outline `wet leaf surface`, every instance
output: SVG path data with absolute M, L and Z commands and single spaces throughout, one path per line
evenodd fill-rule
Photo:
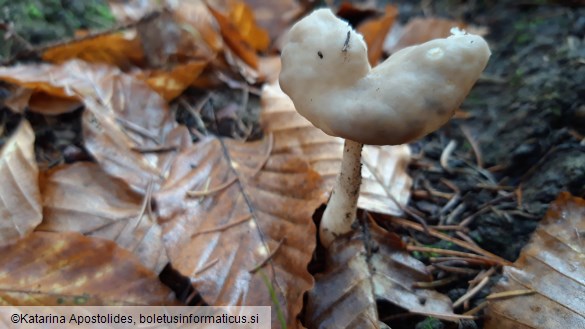
M 300 158 L 290 155 L 272 154 L 272 139 L 268 137 L 262 141 L 247 143 L 224 139 L 208 139 L 197 144 L 181 153 L 171 168 L 167 181 L 155 197 L 166 244 L 173 267 L 189 278 L 206 302 L 215 305 L 271 305 L 273 326 L 278 328 L 278 320 L 267 287 L 262 279 L 262 273 L 268 276 L 271 284 L 275 290 L 289 328 L 297 328 L 296 316 L 301 310 L 303 293 L 312 287 L 313 279 L 306 269 L 316 244 L 315 236 L 316 228 L 310 216 L 324 200 L 325 193 L 321 188 L 321 178 Z
M 6 245 L 30 234 L 41 221 L 42 217 L 42 207 L 38 179 L 38 168 L 34 153 L 34 145 L 35 135 L 28 121 L 22 120 L 17 129 L 6 143 L 0 148 L 0 175 L 2 179 L 0 186 L 0 246 Z
M 551 206 L 533 236 L 529 244 L 525 246 L 518 260 L 511 266 L 504 267 L 503 277 L 493 289 L 493 293 L 520 290 L 531 290 L 535 293 L 498 300 L 490 300 L 487 313 L 486 329 L 496 328 L 500 329 L 513 328 L 580 328 L 585 327 L 585 252 L 585 200 L 563 192 Z
M 429 281 L 432 276 L 425 270 L 425 265 L 408 254 L 397 235 L 387 232 L 374 223 L 369 223 L 365 229 L 368 234 L 356 233 L 349 237 L 338 238 L 329 249 L 324 273 L 315 274 L 315 286 L 309 293 L 306 309 L 306 325 L 310 328 L 378 328 L 378 320 L 377 301 L 386 301 L 415 313 L 449 317 L 453 315 L 450 300 L 445 296 L 431 290 L 413 288 L 415 282 Z
M 148 199 L 135 193 L 122 180 L 111 178 L 96 163 L 78 162 L 74 164 L 56 167 L 45 174 L 42 183 L 43 207 L 43 221 L 37 230 L 55 232 L 78 232 L 88 236 L 98 237 L 114 241 L 119 246 L 133 252 L 145 267 L 158 274 L 168 262 L 161 237 L 161 230 L 149 209 L 150 205 Z
M 176 305 L 174 294 L 165 286 L 160 283 L 156 275 L 145 268 L 131 253 L 120 248 L 113 242 L 96 238 L 86 237 L 77 233 L 66 233 L 34 232 L 28 237 L 13 244 L 0 248 L 3 259 L 0 271 L 0 305 Z

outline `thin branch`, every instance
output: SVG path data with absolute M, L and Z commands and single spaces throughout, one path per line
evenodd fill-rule
M 284 239 L 281 239 L 275 248 L 275 249 L 271 251 L 269 255 L 261 262 L 249 271 L 249 273 L 254 273 L 264 266 L 270 259 L 272 259 L 277 252 L 286 240 L 286 238 L 282 238 Z

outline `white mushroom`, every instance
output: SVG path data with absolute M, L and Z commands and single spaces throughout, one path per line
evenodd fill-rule
M 287 41 L 282 51 L 282 69 L 279 80 L 283 91 L 290 96 L 298 112 L 327 134 L 346 139 L 341 172 L 338 178 L 321 223 L 320 234 L 322 244 L 328 246 L 336 236 L 350 231 L 355 217 L 361 179 L 360 155 L 363 144 L 382 145 L 394 145 L 407 143 L 434 131 L 447 122 L 465 98 L 487 64 L 490 54 L 489 46 L 482 37 L 465 33 L 456 29 L 452 30 L 453 35 L 400 50 L 385 61 L 372 69 L 368 63 L 366 46 L 361 35 L 354 31 L 348 23 L 335 17 L 329 9 L 319 9 L 295 24 L 289 32 Z

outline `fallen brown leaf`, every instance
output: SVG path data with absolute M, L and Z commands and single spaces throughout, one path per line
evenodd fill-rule
M 134 36 L 128 33 L 116 32 L 110 34 L 102 35 L 92 38 L 75 41 L 47 49 L 42 55 L 43 60 L 57 64 L 61 64 L 72 59 L 80 59 L 89 63 L 99 63 L 112 65 L 120 68 L 126 70 L 134 66 L 139 66 L 143 64 L 145 60 L 139 40 Z
M 425 265 L 408 254 L 401 242 L 400 237 L 386 231 L 373 222 L 369 222 L 366 227 L 367 233 L 358 230 L 352 237 L 338 238 L 328 250 L 325 272 L 315 275 L 315 287 L 309 291 L 306 309 L 305 324 L 310 328 L 379 328 L 376 301 L 385 301 L 415 313 L 447 318 L 453 316 L 451 304 L 449 298 L 432 290 L 412 288 L 415 282 L 430 281 L 431 277 L 426 270 Z M 377 246 L 376 250 L 372 251 L 371 246 Z
M 258 25 L 267 31 L 270 35 L 270 39 L 274 40 L 282 36 L 291 25 L 294 19 L 299 17 L 302 13 L 303 9 L 299 2 L 294 0 L 264 1 L 266 0 L 246 0 L 245 3 L 251 7 Z
M 155 92 L 144 82 L 122 72 L 117 68 L 105 65 L 91 64 L 78 60 L 72 60 L 61 65 L 38 64 L 24 65 L 7 68 L 0 68 L 0 78 L 24 87 L 40 90 L 52 96 L 74 98 L 80 100 L 84 103 L 86 110 L 83 114 L 83 133 L 85 146 L 109 174 L 125 181 L 134 189 L 142 193 L 150 183 L 159 184 L 163 180 L 162 173 L 173 157 L 175 151 L 185 143 L 190 144 L 190 138 L 185 127 L 178 127 L 169 110 L 166 101 Z
M 161 9 L 165 5 L 165 1 L 151 0 L 134 1 L 118 0 L 108 0 L 111 12 L 118 22 L 123 23 L 131 23 L 139 20 L 147 14 Z
M 295 110 L 294 105 L 290 99 L 280 88 L 277 84 L 269 84 L 264 86 L 262 94 L 262 109 L 261 120 L 266 132 L 272 133 L 275 137 L 275 143 L 273 149 L 275 154 L 294 154 L 300 156 L 310 164 L 313 170 L 317 171 L 324 179 L 325 188 L 330 191 L 336 178 L 339 173 L 343 149 L 343 139 L 330 136 L 315 127 Z M 386 214 L 398 215 L 402 214 L 401 208 L 396 204 L 395 199 L 403 207 L 409 202 L 412 180 L 406 172 L 407 167 L 410 160 L 410 151 L 407 145 L 398 146 L 365 146 L 362 155 L 362 173 L 363 181 L 358 202 L 359 208 Z
M 371 66 L 374 66 L 378 63 L 382 56 L 384 41 L 394 22 L 398 15 L 398 7 L 391 5 L 387 5 L 383 16 L 374 19 L 368 20 L 363 23 L 358 27 L 357 31 L 362 34 L 367 45 L 368 53 L 368 60 Z
M 17 129 L 0 150 L 0 175 L 2 179 L 0 186 L 0 247 L 8 244 L 31 233 L 42 220 L 42 207 L 38 179 L 38 168 L 34 153 L 34 147 L 35 135 L 28 121 L 22 120 Z
M 203 1 L 180 1 L 176 7 L 171 7 L 176 18 L 175 19 L 186 33 L 186 37 L 184 42 L 192 44 L 195 48 L 200 47 L 208 47 L 210 53 L 216 53 L 220 51 L 224 48 L 224 42 L 217 23 L 210 11 Z M 199 42 L 200 39 L 204 42 Z
M 316 230 L 311 217 L 314 211 L 325 199 L 318 174 L 309 168 L 305 161 L 293 155 L 273 154 L 271 137 L 261 141 L 248 143 L 224 139 L 210 139 L 202 141 L 181 153 L 174 162 L 165 184 L 155 196 L 165 241 L 173 267 L 190 278 L 194 286 L 208 303 L 214 305 L 261 305 L 272 306 L 272 327 L 279 327 L 276 312 L 267 287 L 262 279 L 262 273 L 267 275 L 275 291 L 289 328 L 298 328 L 296 317 L 302 307 L 303 294 L 314 284 L 307 268 L 316 244 Z
M 211 5 L 207 7 L 219 25 L 222 37 L 225 42 L 232 51 L 248 65 L 255 69 L 258 67 L 258 57 L 254 48 L 247 42 L 238 29 L 228 17 L 212 7 Z
M 529 244 L 524 247 L 518 260 L 511 266 L 504 267 L 503 277 L 491 291 L 496 293 L 514 290 L 533 290 L 534 294 L 490 300 L 487 311 L 486 329 L 528 328 L 585 328 L 585 255 L 585 239 L 583 238 L 585 230 L 585 200 L 571 195 L 563 191 L 551 205 L 545 217 L 536 230 Z
M 261 52 L 267 50 L 270 44 L 270 38 L 267 31 L 261 27 L 257 26 L 254 12 L 252 10 L 245 2 L 241 1 L 231 0 L 229 7 L 229 20 L 239 32 L 245 42 L 246 42 L 256 50 Z
M 454 26 L 462 29 L 466 27 L 465 23 L 457 21 L 439 18 L 414 18 L 407 23 L 403 28 L 396 29 L 396 33 L 390 33 L 388 36 L 384 46 L 384 51 L 390 54 L 394 53 L 403 48 L 414 45 L 420 44 L 433 39 L 440 38 L 444 38 L 450 35 L 450 31 Z
M 0 248 L 2 259 L 0 266 L 0 305 L 154 305 L 177 305 L 174 294 L 160 282 L 155 274 L 143 267 L 137 259 L 129 252 L 117 247 L 114 242 L 95 238 L 86 237 L 78 233 L 67 233 L 35 232 L 13 244 Z
M 157 70 L 145 73 L 147 77 L 145 80 L 149 86 L 163 97 L 166 101 L 170 101 L 181 95 L 185 90 L 195 82 L 203 71 L 208 66 L 208 61 L 200 60 L 177 65 L 169 70 Z
M 150 215 L 148 199 L 135 193 L 121 180 L 109 177 L 96 163 L 78 162 L 71 165 L 65 165 L 57 167 L 44 174 L 44 178 L 41 183 L 43 202 L 43 222 L 36 230 L 55 232 L 78 232 L 88 236 L 94 236 L 114 241 L 119 246 L 133 252 L 145 267 L 157 274 L 161 271 L 168 262 L 161 237 L 161 229 Z

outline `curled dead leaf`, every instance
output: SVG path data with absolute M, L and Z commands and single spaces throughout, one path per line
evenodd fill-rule
M 119 246 L 133 252 L 145 267 L 157 274 L 161 271 L 168 262 L 161 237 L 161 230 L 150 210 L 149 195 L 141 196 L 134 192 L 121 180 L 109 177 L 96 163 L 78 162 L 71 165 L 65 165 L 54 168 L 44 174 L 42 182 L 43 210 L 44 219 L 38 230 L 53 232 L 78 232 L 88 236 L 98 237 L 114 241 Z
M 35 135 L 28 121 L 23 120 L 13 134 L 0 150 L 0 175 L 2 179 L 0 186 L 0 247 L 11 243 L 31 233 L 42 220 L 42 208 L 38 177 L 38 168 L 34 152 Z
M 585 247 L 585 200 L 571 195 L 563 191 L 551 205 L 545 217 L 536 230 L 529 244 L 525 246 L 514 266 L 504 266 L 503 276 L 492 290 L 495 293 L 517 290 L 530 290 L 534 293 L 514 296 L 507 298 L 489 300 L 485 329 L 530 328 L 585 328 L 585 304 L 583 300 L 585 292 Z

